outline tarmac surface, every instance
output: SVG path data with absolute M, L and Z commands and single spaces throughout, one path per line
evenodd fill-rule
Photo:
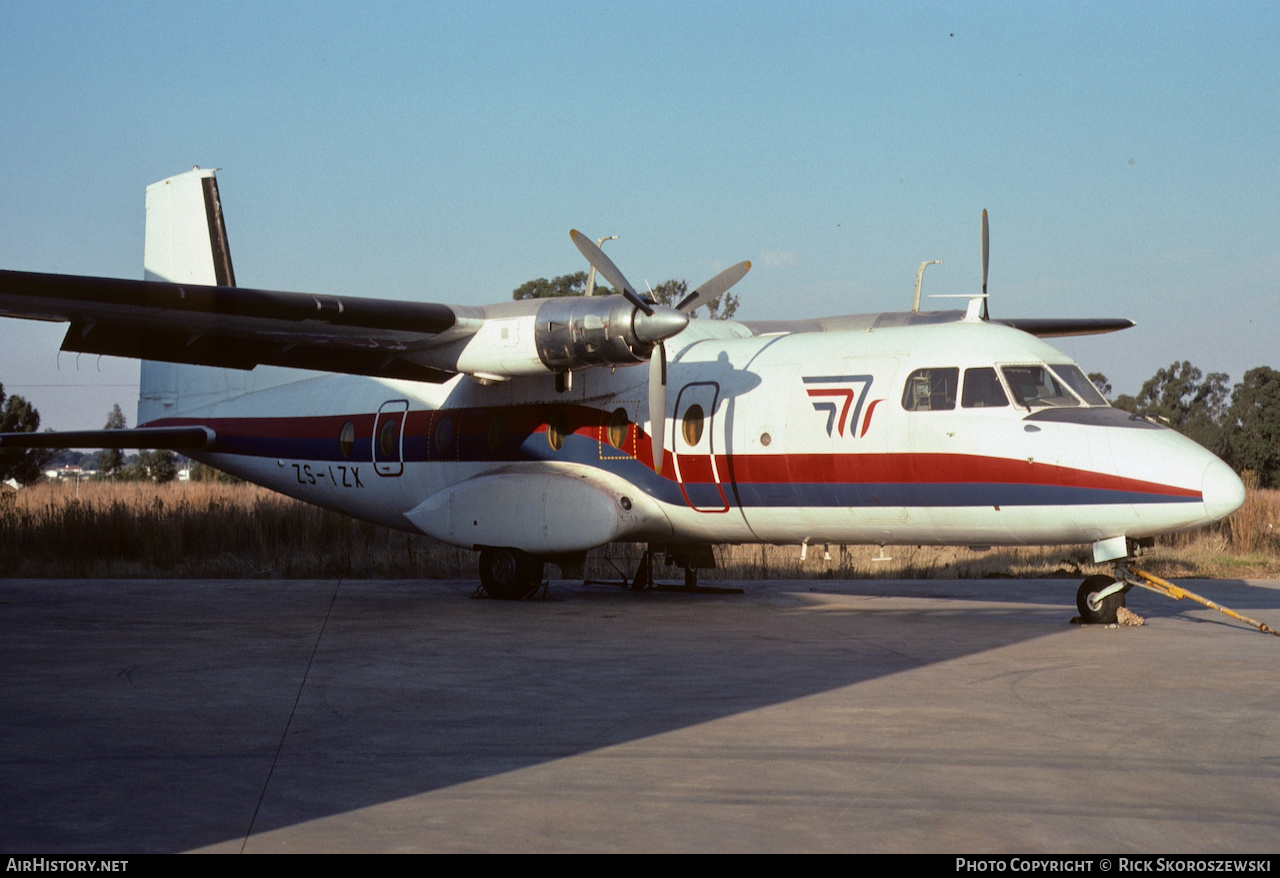
M 219 851 L 779 851 L 1263 853 L 1280 850 L 1280 641 L 1197 605 L 1135 590 L 1127 603 L 1148 622 L 1138 629 L 1073 626 L 1075 580 L 747 582 L 741 596 L 630 592 L 556 581 L 550 601 L 515 603 L 469 599 L 474 583 L 379 581 L 0 581 L 0 851 L 31 854 Z M 1205 596 L 1280 629 L 1280 582 L 1180 581 Z

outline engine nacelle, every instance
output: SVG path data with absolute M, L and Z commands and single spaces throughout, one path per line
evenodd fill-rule
M 449 360 L 447 354 L 437 351 L 429 362 L 484 379 L 500 380 L 511 377 L 554 373 L 558 374 L 595 366 L 631 365 L 649 360 L 656 342 L 673 337 L 686 327 L 690 317 L 674 308 L 660 305 L 647 305 L 648 314 L 620 294 L 588 298 L 561 298 L 515 303 L 524 314 L 511 307 L 484 320 L 478 331 L 456 347 L 456 359 Z
M 551 299 L 540 306 L 536 314 L 534 335 L 537 354 L 546 367 L 556 373 L 597 365 L 629 365 L 648 360 L 653 343 L 640 340 L 633 326 L 637 308 L 621 295 L 611 296 Z

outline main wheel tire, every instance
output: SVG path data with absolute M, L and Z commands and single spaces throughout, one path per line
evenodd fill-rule
M 1081 621 L 1086 624 L 1116 624 L 1118 609 L 1125 606 L 1125 593 L 1121 591 L 1109 595 L 1101 600 L 1096 610 L 1090 607 L 1090 599 L 1117 581 L 1113 577 L 1100 574 L 1086 578 L 1077 592 L 1077 606 Z
M 479 560 L 479 573 L 482 585 L 489 597 L 505 600 L 520 600 L 535 591 L 540 583 L 543 564 L 538 559 L 520 550 L 508 548 L 481 549 Z

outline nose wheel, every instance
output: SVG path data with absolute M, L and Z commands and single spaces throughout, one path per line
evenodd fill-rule
M 1100 574 L 1086 578 L 1079 588 L 1077 594 L 1077 606 L 1081 623 L 1086 624 L 1116 624 L 1118 610 L 1125 605 L 1125 597 L 1126 585 L 1109 576 Z

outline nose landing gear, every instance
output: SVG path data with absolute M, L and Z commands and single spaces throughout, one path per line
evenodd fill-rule
M 1077 592 L 1077 606 L 1082 624 L 1115 624 L 1117 620 L 1117 610 L 1125 605 L 1125 594 L 1136 585 L 1177 600 L 1188 598 L 1205 606 L 1217 610 L 1262 632 L 1280 636 L 1278 632 L 1263 623 L 1240 614 L 1150 573 L 1131 566 L 1126 560 L 1114 565 L 1115 577 L 1100 575 L 1091 576 L 1084 580 Z
M 1087 577 L 1077 591 L 1077 606 L 1082 624 L 1100 624 L 1109 625 L 1116 624 L 1118 609 L 1125 606 L 1125 593 L 1132 587 L 1109 576 L 1101 574 Z

